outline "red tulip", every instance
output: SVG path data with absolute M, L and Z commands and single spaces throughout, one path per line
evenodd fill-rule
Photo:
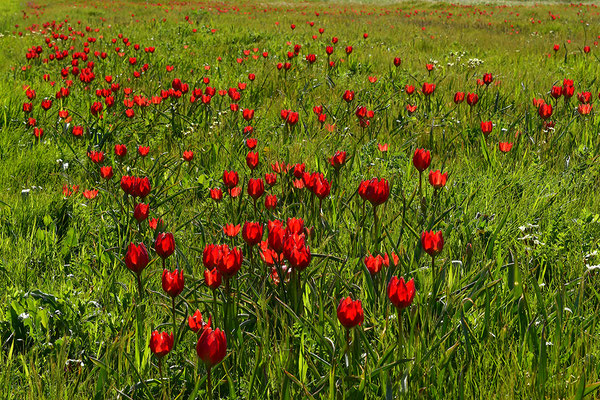
M 246 146 L 250 149 L 254 149 L 257 145 L 257 139 L 253 138 L 247 138 L 245 144 L 246 142 Z
M 250 178 L 248 182 L 248 187 L 247 189 L 249 196 L 256 200 L 262 196 L 264 192 L 264 182 L 262 179 L 258 178 L 259 179 Z
M 592 110 L 592 104 L 580 104 L 578 107 L 578 111 L 580 115 L 589 115 Z
M 213 270 L 207 268 L 204 272 L 204 276 L 206 285 L 213 290 L 215 290 L 220 287 L 222 280 L 220 272 L 216 268 L 212 269 Z
M 174 342 L 174 337 L 172 333 L 170 334 L 164 332 L 152 331 L 149 346 L 151 350 L 158 358 L 162 358 L 166 355 L 172 350 Z
M 167 294 L 173 298 L 177 297 L 184 289 L 184 279 L 183 270 L 179 271 L 176 268 L 172 273 L 165 269 L 164 268 L 162 276 L 162 288 Z
M 268 173 L 266 174 L 265 175 L 265 180 L 268 185 L 271 186 L 275 185 L 277 180 L 277 175 L 274 173 Z
M 286 235 L 295 234 L 301 234 L 305 229 L 304 223 L 303 219 L 297 218 L 288 218 L 286 226 Z
M 363 199 L 367 200 L 375 207 L 386 202 L 388 200 L 390 192 L 389 182 L 385 179 L 372 178 L 363 186 L 362 191 L 359 186 L 359 193 Z
M 591 92 L 581 92 L 583 93 L 578 93 L 577 97 L 580 103 L 586 104 L 590 102 L 592 96 Z
M 401 65 L 401 59 L 399 57 L 395 57 L 393 60 L 393 65 L 397 67 Z
M 488 85 L 493 82 L 493 77 L 491 73 L 485 73 L 483 76 L 483 82 L 487 85 Z
M 311 259 L 311 255 L 309 247 L 305 245 L 304 234 L 291 234 L 286 237 L 284 245 L 284 255 L 292 267 L 299 271 L 304 270 L 310 263 Z
M 440 170 L 435 170 L 437 171 L 430 171 L 429 174 L 429 181 L 432 186 L 436 189 L 440 189 L 446 185 L 447 177 L 448 173 L 446 172 L 442 174 Z
M 437 232 L 431 231 L 424 231 L 421 236 L 421 243 L 423 248 L 431 257 L 435 257 L 437 255 L 441 252 L 443 248 L 444 242 L 441 230 Z
M 485 137 L 487 137 L 491 132 L 493 128 L 493 123 L 490 121 L 482 121 L 481 124 L 481 130 Z
M 158 255 L 164 260 L 165 259 L 174 253 L 175 249 L 175 243 L 173 233 L 160 232 L 156 238 L 155 243 L 155 250 Z
M 422 93 L 426 96 L 432 95 L 434 93 L 436 86 L 437 85 L 433 84 L 425 82 L 422 87 Z
M 413 164 L 418 171 L 422 172 L 428 168 L 431 162 L 431 155 L 429 150 L 421 149 L 417 148 L 414 153 L 413 158 Z
M 137 246 L 130 242 L 124 261 L 128 269 L 139 275 L 147 265 L 149 262 L 149 257 L 146 249 L 143 243 L 141 243 Z
M 239 177 L 237 172 L 235 171 L 229 171 L 225 170 L 223 173 L 223 181 L 226 187 L 231 189 L 237 186 L 239 182 Z
M 78 137 L 82 137 L 84 133 L 83 127 L 81 126 L 73 126 L 72 131 L 73 136 Z
M 213 189 L 209 189 L 211 198 L 216 202 L 220 202 L 221 201 L 223 197 L 223 193 L 221 189 L 219 188 L 215 188 Z
M 223 231 L 226 236 L 230 237 L 234 237 L 238 235 L 241 229 L 240 224 L 236 225 L 231 224 L 227 224 L 223 227 Z
M 96 198 L 98 194 L 98 190 L 86 190 L 82 193 L 85 198 L 89 200 Z
M 354 92 L 349 90 L 346 90 L 343 95 L 343 100 L 349 103 L 354 99 Z
M 221 245 L 221 256 L 218 263 L 217 268 L 221 275 L 227 278 L 234 276 L 238 272 L 242 265 L 243 257 L 241 250 L 235 248 L 229 249 L 228 245 Z
M 545 103 L 544 99 L 540 98 L 540 99 L 533 98 L 533 106 L 537 108 L 543 104 L 545 104 Z
M 122 158 L 126 156 L 127 150 L 127 149 L 126 145 L 122 144 L 116 144 L 114 147 L 114 151 L 115 155 Z
M 541 118 L 545 120 L 551 117 L 553 110 L 552 105 L 548 104 L 541 104 L 538 109 L 538 113 Z
M 242 230 L 242 235 L 243 239 L 249 246 L 253 246 L 259 243 L 262 239 L 263 231 L 263 227 L 261 223 L 257 222 L 246 222 Z
M 564 85 L 562 89 L 562 94 L 564 98 L 568 100 L 569 99 L 574 95 L 574 87 L 571 83 L 571 85 Z
M 246 157 L 246 163 L 248 167 L 252 170 L 253 170 L 258 166 L 259 162 L 259 153 L 257 152 L 249 152 Z
M 558 99 L 562 94 L 562 87 L 560 86 L 553 86 L 551 90 L 551 95 L 553 98 Z
M 479 97 L 476 93 L 469 93 L 467 96 L 467 104 L 470 106 L 474 106 L 478 103 Z
M 344 151 L 336 151 L 332 157 L 330 159 L 330 164 L 337 170 L 342 166 L 344 165 L 346 161 L 347 153 Z
M 297 164 L 295 165 L 293 170 L 293 174 L 295 178 L 300 179 L 302 178 L 305 171 L 305 164 L 303 163 L 301 164 Z
M 328 180 L 324 178 L 323 173 L 314 173 L 312 174 L 306 174 L 306 178 L 302 177 L 304 178 L 306 187 L 315 195 L 321 200 L 330 195 L 331 186 Z
M 269 210 L 273 210 L 277 207 L 277 203 L 278 201 L 276 195 L 267 195 L 265 199 L 265 208 Z
M 212 367 L 222 361 L 226 354 L 227 344 L 225 333 L 218 328 L 214 331 L 211 327 L 207 327 L 203 332 L 198 341 L 196 347 L 197 354 L 201 361 L 208 367 Z
M 244 109 L 242 115 L 245 120 L 248 121 L 252 120 L 254 116 L 254 110 L 252 109 Z
M 512 149 L 513 145 L 512 143 L 508 142 L 500 142 L 499 145 L 499 150 L 504 153 L 506 153 L 510 151 Z
M 464 92 L 456 92 L 454 96 L 454 100 L 455 104 L 459 104 L 463 102 L 465 98 L 465 96 Z
M 399 310 L 409 307 L 412 303 L 414 299 L 416 292 L 414 283 L 414 279 L 410 279 L 406 284 L 403 277 L 397 278 L 399 277 L 394 276 L 390 281 L 387 288 L 387 293 L 388 297 L 393 305 Z
M 279 254 L 283 253 L 284 247 L 284 243 L 286 235 L 286 230 L 283 226 L 282 221 L 278 220 L 268 221 L 268 238 L 267 242 L 269 247 L 277 253 Z
M 206 328 L 211 327 L 211 323 L 210 316 L 208 322 L 204 322 L 202 315 L 199 310 L 196 310 L 194 314 L 193 315 L 188 317 L 188 325 L 191 330 L 195 333 L 202 331 Z
M 363 261 L 367 269 L 371 275 L 375 275 L 376 274 L 381 270 L 384 263 L 384 258 L 380 255 L 374 256 L 369 254 L 369 255 L 365 257 Z
M 100 168 L 100 174 L 103 179 L 107 179 L 107 180 L 113 177 L 113 168 L 110 166 L 104 166 Z
M 182 157 L 186 162 L 191 162 L 193 159 L 194 155 L 193 151 L 187 150 L 183 152 Z
M 361 324 L 364 320 L 364 314 L 360 300 L 352 300 L 349 296 L 346 298 L 341 300 L 337 308 L 337 315 L 340 322 L 345 328 L 350 329 L 356 326 Z
M 101 151 L 88 151 L 87 156 L 88 154 L 88 157 L 93 163 L 98 164 L 102 163 L 103 162 L 105 157 L 103 152 Z
M 140 223 L 148 218 L 149 214 L 149 205 L 147 204 L 141 203 L 137 203 L 134 209 L 134 218 Z

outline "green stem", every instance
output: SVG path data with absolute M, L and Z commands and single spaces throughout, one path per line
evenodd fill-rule
M 211 400 L 213 399 L 212 386 L 211 371 L 211 367 L 209 366 L 207 366 L 207 388 L 208 396 L 209 400 Z
M 173 350 L 175 349 L 177 342 L 177 333 L 176 316 L 175 297 L 172 297 L 172 307 L 173 331 L 174 339 Z

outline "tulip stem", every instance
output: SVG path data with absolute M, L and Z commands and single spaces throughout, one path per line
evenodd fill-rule
M 419 171 L 419 195 L 421 201 L 422 197 L 422 171 Z
M 141 275 L 140 274 L 136 274 L 138 290 L 140 299 L 139 297 L 140 303 L 143 297 L 143 290 L 142 286 Z
M 401 354 L 403 354 L 403 346 L 404 342 L 402 322 L 402 309 L 398 308 L 397 307 L 398 325 L 398 346 L 400 350 Z
M 207 386 L 208 398 L 211 400 L 213 399 L 212 390 L 211 368 L 210 366 L 207 366 Z
M 374 205 L 373 207 L 373 211 L 374 229 L 374 238 L 376 241 L 379 235 L 378 227 L 377 210 L 377 206 Z
M 231 291 L 229 277 L 225 277 L 225 289 L 226 297 L 224 307 L 224 323 L 226 335 L 228 337 L 230 336 L 231 330 L 230 316 L 231 308 L 231 300 L 230 302 Z
M 176 345 L 177 339 L 177 332 L 176 317 L 175 298 L 176 297 L 172 297 L 172 311 L 173 323 L 173 327 L 174 341 L 173 348 L 174 350 Z
M 212 290 L 213 298 L 213 307 L 212 311 L 213 317 L 216 317 L 217 315 L 217 298 L 216 289 L 214 289 Z M 216 319 L 214 323 L 216 326 Z
M 345 334 L 346 342 L 346 347 L 345 352 L 347 353 L 348 350 L 350 345 L 351 339 L 350 333 L 350 329 L 348 328 L 346 328 L 346 336 Z

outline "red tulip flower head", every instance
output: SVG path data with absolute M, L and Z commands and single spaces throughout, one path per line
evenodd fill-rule
M 215 268 L 211 270 L 209 269 L 205 269 L 204 274 L 205 282 L 207 286 L 213 290 L 215 290 L 220 287 L 222 280 L 221 275 L 217 268 Z
M 399 310 L 409 307 L 412 303 L 414 299 L 416 292 L 414 282 L 414 278 L 405 283 L 404 278 L 393 277 L 390 281 L 387 288 L 387 293 L 388 297 L 394 306 Z
M 158 234 L 158 235 L 155 241 L 155 250 L 158 255 L 164 260 L 165 259 L 174 253 L 175 249 L 175 243 L 173 233 L 168 233 L 162 232 Z
M 162 358 L 166 355 L 172 350 L 174 342 L 174 338 L 172 333 L 170 334 L 164 332 L 152 331 L 149 346 L 153 354 L 155 354 L 158 358 Z
M 183 270 L 179 271 L 176 269 L 172 272 L 171 272 L 164 268 L 162 276 L 162 288 L 167 294 L 173 298 L 177 297 L 183 290 L 185 285 L 184 279 Z
M 463 102 L 465 98 L 465 93 L 463 92 L 456 92 L 454 98 L 454 100 L 455 104 L 459 104 Z
M 552 105 L 548 104 L 541 104 L 538 109 L 538 113 L 541 118 L 545 120 L 551 117 L 553 112 L 553 110 Z
M 216 202 L 218 203 L 219 202 L 223 199 L 223 193 L 221 189 L 219 188 L 215 188 L 213 189 L 209 189 L 210 193 L 210 197 Z
M 206 328 L 211 326 L 211 322 L 210 315 L 208 322 L 204 322 L 202 314 L 197 309 L 193 315 L 188 317 L 188 325 L 191 330 L 196 333 L 198 333 L 202 331 Z
M 264 181 L 261 179 L 250 178 L 248 182 L 248 192 L 249 196 L 253 198 L 255 200 L 259 198 L 263 195 L 265 189 L 264 188 Z
M 196 347 L 197 354 L 201 361 L 208 367 L 212 367 L 222 361 L 226 354 L 227 344 L 225 333 L 218 328 L 214 330 L 208 326 L 203 332 L 198 341 Z
M 421 149 L 417 148 L 414 153 L 413 158 L 413 164 L 417 170 L 421 173 L 428 168 L 431 162 L 431 155 L 429 150 Z
M 384 258 L 380 255 L 375 256 L 371 255 L 367 255 L 363 260 L 365 265 L 367 269 L 371 275 L 374 275 L 381 271 L 382 267 L 384 264 Z
M 238 248 L 234 248 L 230 249 L 227 245 L 221 245 L 221 254 L 220 258 L 216 267 L 220 274 L 226 278 L 229 278 L 233 276 L 238 272 L 241 267 L 243 261 L 243 257 L 242 252 Z
M 311 258 L 310 248 L 305 244 L 304 234 L 298 234 L 294 233 L 286 237 L 284 245 L 284 254 L 290 265 L 297 270 L 300 271 L 304 270 L 310 264 Z
M 445 186 L 446 184 L 448 174 L 447 172 L 443 173 L 442 174 L 440 170 L 435 170 L 437 171 L 430 171 L 429 174 L 429 181 L 430 183 L 435 189 L 439 189 Z
M 141 243 L 137 246 L 132 243 L 129 244 L 128 250 L 125 256 L 125 263 L 128 269 L 139 275 L 149 262 L 149 258 L 148 253 L 143 243 Z
M 356 326 L 361 324 L 364 320 L 364 314 L 360 300 L 352 300 L 349 296 L 346 298 L 341 300 L 337 308 L 337 315 L 340 322 L 345 328 L 350 329 Z
M 148 218 L 149 214 L 149 204 L 139 203 L 135 205 L 134 214 L 134 218 L 140 223 Z
M 259 222 L 246 222 L 243 227 L 242 231 L 242 235 L 243 239 L 249 246 L 253 246 L 257 244 L 262 240 L 263 232 L 263 225 Z
M 499 150 L 503 153 L 507 153 L 512 149 L 513 145 L 512 143 L 508 142 L 500 142 L 499 145 Z
M 441 252 L 443 248 L 444 242 L 441 230 L 437 232 L 431 231 L 424 231 L 421 236 L 421 243 L 423 248 L 431 257 L 435 257 L 437 255 Z
M 336 151 L 332 157 L 330 159 L 330 163 L 336 170 L 340 170 L 338 169 L 345 164 L 347 156 L 347 153 L 344 151 Z
M 389 182 L 385 179 L 380 179 L 374 178 L 369 181 L 364 189 L 364 194 L 360 196 L 363 197 L 367 200 L 375 207 L 386 202 L 388 200 L 390 192 Z M 360 187 L 359 190 L 360 193 Z
M 252 170 L 253 170 L 258 166 L 259 162 L 259 153 L 257 152 L 249 152 L 246 157 L 246 163 L 248 167 Z
M 235 187 L 238 185 L 239 181 L 239 177 L 237 172 L 235 171 L 227 171 L 226 169 L 223 173 L 223 181 L 225 186 L 230 189 Z
M 493 123 L 490 121 L 482 121 L 481 124 L 481 130 L 485 137 L 487 137 L 492 131 L 493 127 Z

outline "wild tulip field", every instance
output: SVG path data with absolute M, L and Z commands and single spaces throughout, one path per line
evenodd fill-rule
M 600 385 L 600 118 L 597 114 L 600 88 L 600 9 L 594 4 L 546 3 L 485 4 L 342 2 L 78 1 L 37 1 L 0 4 L 0 274 L 0 386 L 3 399 L 355 399 L 598 398 Z

